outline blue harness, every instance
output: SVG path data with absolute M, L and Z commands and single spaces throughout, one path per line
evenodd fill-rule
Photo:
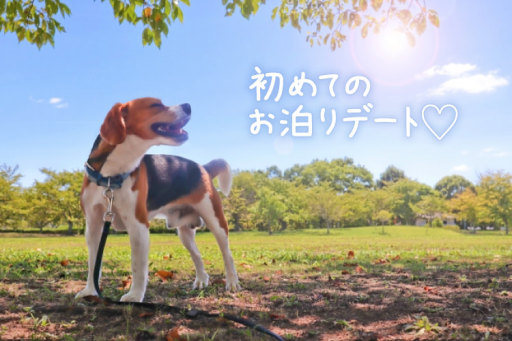
M 124 181 L 131 173 L 123 173 L 113 176 L 104 177 L 99 171 L 97 171 L 91 166 L 87 163 L 85 165 L 85 169 L 87 173 L 88 178 L 93 182 L 99 186 L 105 187 L 113 189 L 120 189 Z

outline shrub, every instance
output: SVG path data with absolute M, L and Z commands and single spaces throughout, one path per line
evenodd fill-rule
M 435 227 L 442 227 L 444 226 L 442 220 L 438 218 L 435 218 L 432 222 L 432 226 Z

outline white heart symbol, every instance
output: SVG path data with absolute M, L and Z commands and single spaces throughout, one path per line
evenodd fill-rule
M 439 109 L 436 105 L 430 104 L 424 107 L 422 111 L 422 118 L 424 123 L 434 136 L 439 140 L 443 139 L 446 134 L 452 129 L 456 122 L 458 118 L 458 111 L 456 107 L 454 105 L 450 104 L 445 105 Z M 434 131 L 427 121 L 425 117 L 425 113 L 428 108 L 431 108 L 429 107 L 435 108 L 437 111 L 437 115 L 441 115 L 444 109 L 447 108 L 451 108 L 454 110 L 455 114 L 454 118 L 452 122 L 449 127 L 445 130 L 443 134 L 440 136 Z

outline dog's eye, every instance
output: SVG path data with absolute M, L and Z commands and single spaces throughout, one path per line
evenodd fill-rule
M 156 108 L 163 109 L 164 107 L 165 106 L 161 103 L 154 103 L 150 105 L 150 108 Z

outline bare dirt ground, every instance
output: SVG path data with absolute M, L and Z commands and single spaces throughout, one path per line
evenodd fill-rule
M 512 340 L 512 266 L 503 266 L 497 269 L 473 269 L 469 267 L 464 271 L 432 270 L 419 276 L 403 270 L 368 273 L 356 265 L 346 264 L 348 270 L 330 272 L 326 269 L 313 269 L 297 274 L 288 274 L 278 271 L 262 274 L 249 273 L 242 276 L 243 291 L 236 293 L 225 293 L 221 276 L 212 276 L 212 285 L 206 291 L 189 290 L 190 278 L 175 278 L 169 281 L 151 279 L 145 300 L 191 308 L 234 314 L 254 320 L 288 340 Z M 85 285 L 83 281 L 62 279 L 45 281 L 40 279 L 29 282 L 10 280 L 0 283 L 0 339 L 7 340 L 270 340 L 271 338 L 237 324 L 218 318 L 187 319 L 184 315 L 150 311 L 136 307 L 106 306 L 74 299 L 74 294 Z M 119 287 L 121 282 L 106 278 L 102 286 Z

